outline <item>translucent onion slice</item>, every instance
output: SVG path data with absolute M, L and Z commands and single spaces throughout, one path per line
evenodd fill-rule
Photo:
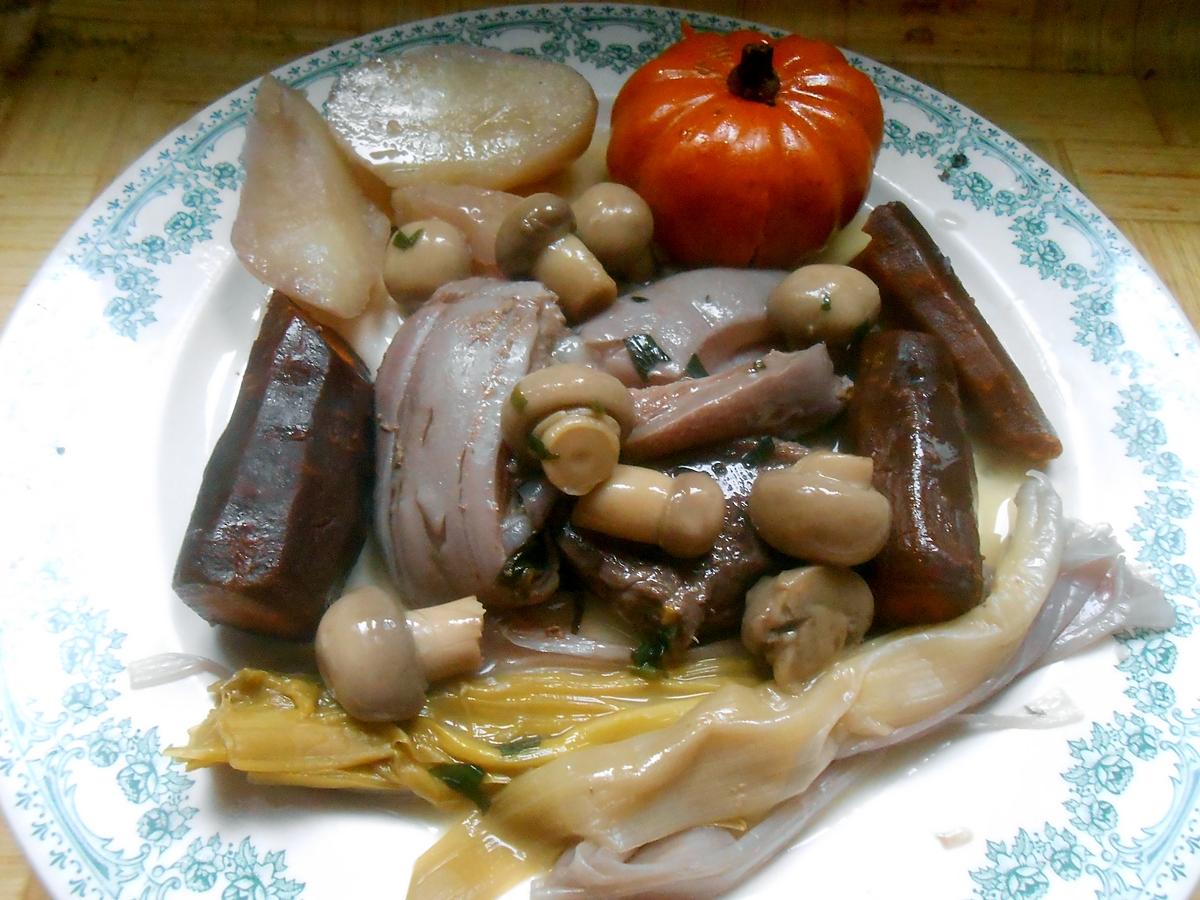
M 179 680 L 194 674 L 205 673 L 224 679 L 230 678 L 232 672 L 227 666 L 209 658 L 192 654 L 176 652 L 167 652 L 139 659 L 130 663 L 127 670 L 131 688 L 137 690 L 161 685 Z

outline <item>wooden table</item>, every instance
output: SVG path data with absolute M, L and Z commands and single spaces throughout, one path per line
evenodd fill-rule
M 752 19 L 832 41 L 884 61 L 944 91 L 999 124 L 1040 154 L 1098 204 L 1147 258 L 1185 308 L 1193 324 L 1200 327 L 1200 36 L 1200 3 L 1112 2 L 1074 5 L 1050 0 L 1011 0 L 983 3 L 815 0 L 799 5 L 787 0 L 701 1 L 691 7 Z M 0 322 L 6 318 L 42 260 L 87 204 L 150 143 L 229 90 L 293 58 L 363 32 L 430 15 L 496 4 L 487 2 L 332 0 L 298 3 L 287 0 L 58 0 L 44 13 L 36 46 L 22 70 L 0 81 Z M 46 897 L 7 830 L 0 821 L 0 899 Z

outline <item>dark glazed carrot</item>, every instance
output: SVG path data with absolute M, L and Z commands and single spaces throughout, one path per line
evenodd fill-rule
M 877 620 L 891 625 L 919 625 L 949 620 L 980 603 L 983 585 L 978 526 L 973 502 L 974 476 L 973 459 L 952 363 L 939 339 L 918 332 L 886 331 L 868 335 L 861 350 L 859 376 L 848 413 L 850 435 L 856 452 L 874 461 L 873 485 L 889 500 L 893 516 L 888 541 L 864 572 L 875 598 Z
M 176 593 L 207 621 L 282 638 L 310 639 L 328 602 L 334 598 L 365 540 L 373 472 L 373 391 L 367 370 L 357 355 L 340 337 L 309 320 L 288 298 L 277 292 L 272 296 L 253 347 L 232 416 L 210 457 L 177 562 L 173 584 Z
M 884 315 L 903 325 L 941 338 L 952 357 L 962 391 L 987 425 L 987 437 L 999 447 L 1038 463 L 1060 456 L 1063 446 L 1028 385 L 927 231 L 903 203 L 891 202 L 874 208 L 864 228 L 872 242 L 851 262 L 880 286 Z

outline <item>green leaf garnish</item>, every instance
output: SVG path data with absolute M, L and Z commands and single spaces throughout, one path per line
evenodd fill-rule
M 435 777 L 442 781 L 449 787 L 473 802 L 484 812 L 490 805 L 490 799 L 482 789 L 482 783 L 486 773 L 482 768 L 471 764 L 461 763 L 449 763 L 432 766 L 429 771 Z
M 606 407 L 600 401 L 592 401 L 588 404 L 588 408 L 597 416 L 604 416 L 608 414 Z
M 535 734 L 514 739 L 504 744 L 500 745 L 499 749 L 502 756 L 507 757 L 518 756 L 538 748 L 541 743 L 541 738 Z
M 410 249 L 423 236 L 423 228 L 420 228 L 410 235 L 406 234 L 403 230 L 397 229 L 392 239 L 393 245 L 402 250 Z
M 766 369 L 766 362 L 761 358 L 756 360 L 751 364 L 750 371 L 752 374 Z
M 688 376 L 692 378 L 700 378 L 708 376 L 709 374 L 697 354 L 692 354 L 687 364 L 685 371 Z
M 678 627 L 673 625 L 662 629 L 648 637 L 632 652 L 631 659 L 635 668 L 645 671 L 662 670 L 662 659 L 678 631 Z
M 536 534 L 508 558 L 502 567 L 497 577 L 498 583 L 511 587 L 517 587 L 523 584 L 530 584 L 550 565 L 545 542 Z
M 659 364 L 671 361 L 671 357 L 662 349 L 650 334 L 636 334 L 624 339 L 624 344 L 642 381 L 646 381 L 651 371 Z
M 826 289 L 821 292 L 820 310 L 826 312 L 832 310 L 832 298 L 830 290 Z
M 514 408 L 520 412 L 524 411 L 528 404 L 528 400 L 519 388 L 514 388 L 510 396 L 510 402 Z
M 774 452 L 775 447 L 773 438 L 769 436 L 764 436 L 757 439 L 753 448 L 742 456 L 741 462 L 749 466 L 758 466 L 770 459 Z
M 559 459 L 558 455 L 550 451 L 541 439 L 531 432 L 527 437 L 527 444 L 534 455 L 539 459 L 545 461 L 550 461 Z
M 649 298 L 642 295 L 631 295 L 630 300 L 635 303 L 642 303 L 649 302 Z

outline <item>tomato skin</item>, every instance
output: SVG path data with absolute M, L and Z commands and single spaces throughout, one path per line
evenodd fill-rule
M 834 46 L 793 35 L 774 40 L 749 29 L 720 34 L 693 31 L 685 25 L 682 39 L 636 71 L 619 92 L 613 108 L 607 162 L 611 177 L 635 189 L 655 213 L 655 238 L 676 262 L 690 266 L 707 265 L 793 267 L 824 245 L 834 231 L 852 219 L 864 199 L 882 138 L 883 115 L 878 93 L 868 77 L 851 66 Z M 745 45 L 770 43 L 779 87 L 773 105 L 737 95 L 727 84 L 730 72 L 739 64 Z

